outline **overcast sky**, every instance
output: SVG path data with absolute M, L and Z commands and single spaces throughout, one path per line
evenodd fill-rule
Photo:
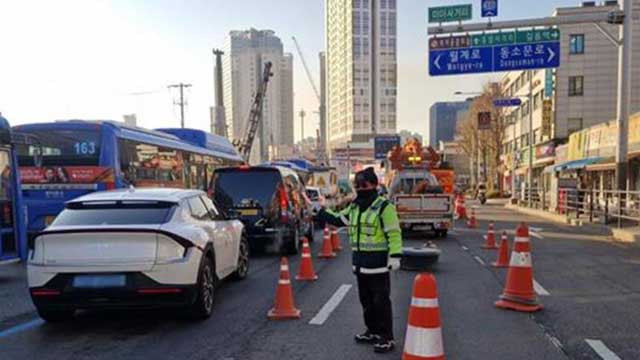
M 295 112 L 304 107 L 308 114 L 317 108 L 317 103 L 290 37 L 296 36 L 315 77 L 318 82 L 318 52 L 324 50 L 324 0 L 156 0 L 7 0 L 0 3 L 0 111 L 14 124 L 72 118 L 121 120 L 123 114 L 136 113 L 141 126 L 153 128 L 158 127 L 179 126 L 179 110 L 172 104 L 177 93 L 168 91 L 167 85 L 178 82 L 192 83 L 187 95 L 189 103 L 186 113 L 187 127 L 209 129 L 208 109 L 213 103 L 213 74 L 211 48 L 222 47 L 229 30 L 253 28 L 274 30 L 284 43 L 285 51 L 294 53 Z M 478 15 L 480 0 L 457 1 L 398 0 L 398 130 L 406 129 L 426 135 L 429 105 L 437 101 L 462 100 L 452 94 L 456 90 L 475 91 L 491 77 L 487 75 L 430 78 L 427 71 L 427 8 L 431 6 L 470 3 L 474 3 L 474 14 Z M 500 0 L 500 20 L 545 16 L 550 15 L 554 7 L 580 4 L 577 0 Z M 313 136 L 318 123 L 317 115 L 306 117 L 306 136 Z M 296 118 L 296 139 L 300 137 L 299 122 Z

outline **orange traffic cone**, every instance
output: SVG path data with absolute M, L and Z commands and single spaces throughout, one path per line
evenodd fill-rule
M 325 225 L 325 226 L 323 230 L 323 240 L 324 238 L 325 237 L 330 236 L 330 230 L 328 225 Z
M 507 234 L 504 230 L 501 238 L 497 261 L 492 263 L 492 266 L 500 268 L 509 267 L 509 246 Z
M 318 254 L 318 258 L 323 259 L 328 259 L 335 258 L 336 256 L 335 252 L 333 250 L 332 243 L 327 229 L 323 237 L 322 251 Z
M 413 292 L 409 314 L 403 355 L 401 360 L 445 360 L 437 294 L 436 281 L 432 274 L 423 273 L 416 276 L 414 281 Z
M 313 268 L 311 253 L 309 245 L 307 238 L 304 238 L 303 240 L 301 260 L 300 265 L 300 269 L 297 276 L 296 275 L 296 280 L 303 281 L 313 281 L 319 279 Z
M 514 240 L 514 245 L 510 260 L 505 287 L 503 293 L 495 303 L 496 307 L 526 312 L 534 312 L 543 308 L 537 301 L 533 286 L 533 274 L 530 248 L 529 231 L 527 225 L 523 222 L 518 226 Z
M 456 214 L 458 219 L 466 219 L 467 215 L 465 206 L 464 201 L 464 196 L 463 194 L 459 194 L 457 198 L 456 209 Z
M 482 247 L 482 248 L 487 249 L 498 249 L 497 245 L 496 245 L 494 229 L 494 224 L 490 222 L 487 234 L 488 235 L 484 235 L 485 243 Z
M 475 210 L 472 206 L 471 211 L 471 215 L 470 219 L 467 223 L 468 228 L 477 228 L 478 225 L 477 222 L 475 215 Z
M 331 232 L 331 239 L 332 249 L 335 251 L 341 251 L 342 249 L 340 242 L 339 235 L 338 237 L 337 229 L 334 227 Z
M 292 289 L 290 279 L 288 262 L 286 257 L 282 257 L 280 268 L 280 276 L 277 289 L 274 307 L 268 312 L 268 318 L 273 320 L 286 319 L 293 319 L 300 318 L 301 314 L 300 310 L 296 309 L 294 303 Z

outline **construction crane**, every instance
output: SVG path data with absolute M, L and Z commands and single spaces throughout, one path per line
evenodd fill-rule
M 268 83 L 270 78 L 274 74 L 271 72 L 272 62 L 265 62 L 264 67 L 263 74 L 250 109 L 249 117 L 247 121 L 245 130 L 241 138 L 235 139 L 233 143 L 240 154 L 245 160 L 248 163 L 252 147 L 258 127 L 262 120 L 263 114 L 263 105 Z
M 303 55 L 301 49 L 297 40 L 295 36 L 291 36 L 293 41 L 297 52 L 302 63 L 307 76 L 309 81 L 318 100 L 319 106 L 320 126 L 324 124 L 325 111 L 324 110 L 325 106 L 322 98 L 317 86 L 316 86 L 315 82 Z M 317 160 L 324 160 L 325 155 L 324 150 L 324 145 L 319 135 L 317 138 L 317 154 L 318 152 Z

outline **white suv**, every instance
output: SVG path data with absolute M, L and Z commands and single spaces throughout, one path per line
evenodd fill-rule
M 199 190 L 155 189 L 119 190 L 93 193 L 70 201 L 50 226 L 36 237 L 28 261 L 28 282 L 32 299 L 41 317 L 48 321 L 58 321 L 71 318 L 76 309 L 97 308 L 159 307 L 174 306 L 187 307 L 193 317 L 205 318 L 211 315 L 216 287 L 220 280 L 230 276 L 241 280 L 248 274 L 249 249 L 243 225 L 239 220 L 231 219 L 220 213 L 204 192 Z

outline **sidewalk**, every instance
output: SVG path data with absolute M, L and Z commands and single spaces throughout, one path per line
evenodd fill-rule
M 9 320 L 35 311 L 31 300 L 28 291 L 26 276 L 26 265 L 23 263 L 14 263 L 12 264 L 0 265 L 0 325 Z
M 586 222 L 579 220 L 567 218 L 566 216 L 542 210 L 526 208 L 508 203 L 504 206 L 509 209 L 518 211 L 524 214 L 539 217 L 554 222 L 567 225 L 592 228 L 607 233 L 615 241 L 632 244 L 640 246 L 640 227 L 626 228 L 620 228 Z

